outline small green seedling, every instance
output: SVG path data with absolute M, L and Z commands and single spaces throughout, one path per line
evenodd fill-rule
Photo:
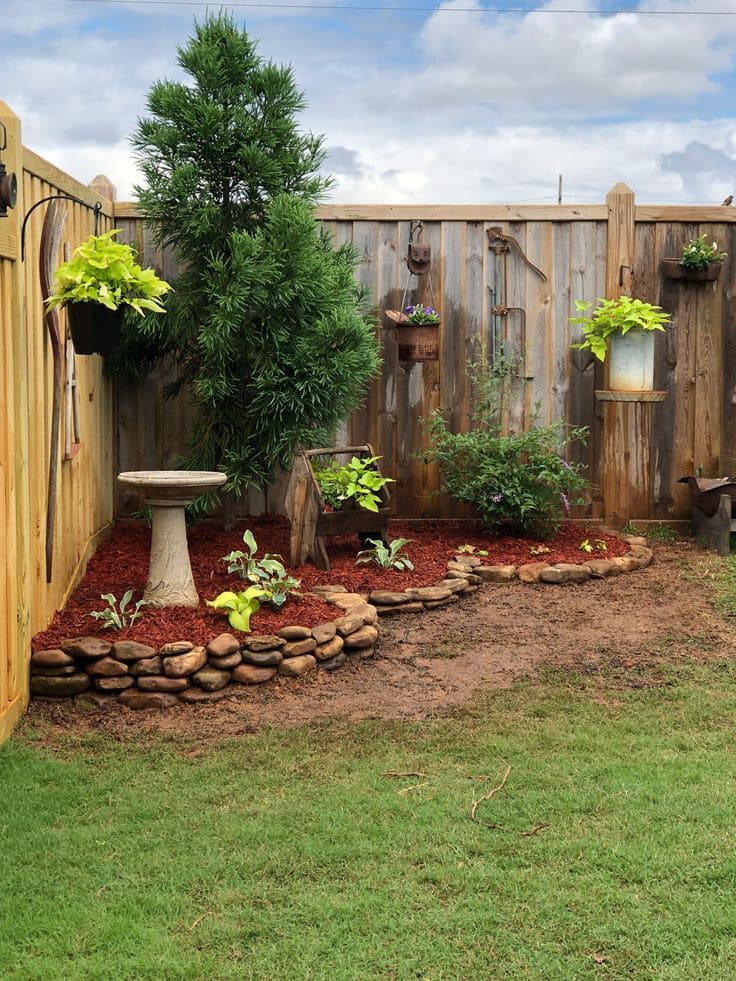
M 488 550 L 480 549 L 471 544 L 463 544 L 456 549 L 456 554 L 465 554 L 476 555 L 480 557 L 487 557 L 489 554 Z
M 592 544 L 589 539 L 584 539 L 579 547 L 580 550 L 587 553 L 591 553 L 594 551 L 607 552 L 607 544 L 602 540 L 596 540 Z
M 537 556 L 550 553 L 551 549 L 547 546 L 541 545 L 536 546 L 532 546 L 530 549 L 530 554 L 533 556 Z
M 108 608 L 98 611 L 94 611 L 87 615 L 101 621 L 102 629 L 122 629 L 134 625 L 135 621 L 142 615 L 140 608 L 149 605 L 147 601 L 141 599 L 135 603 L 134 610 L 129 612 L 128 606 L 132 599 L 133 590 L 127 590 L 120 601 L 119 608 L 115 596 L 111 593 L 101 595 L 101 599 L 108 603 Z
M 407 554 L 402 554 L 401 550 L 411 541 L 402 537 L 394 540 L 387 545 L 379 540 L 368 539 L 367 543 L 374 547 L 359 552 L 355 564 L 365 564 L 371 562 L 386 570 L 393 569 L 399 571 L 412 571 L 414 567 Z
M 265 591 L 257 586 L 249 586 L 246 590 L 236 593 L 229 591 L 222 592 L 212 601 L 206 600 L 206 605 L 226 612 L 230 624 L 233 628 L 242 632 L 250 632 L 250 617 L 260 609 L 260 599 L 265 596 Z

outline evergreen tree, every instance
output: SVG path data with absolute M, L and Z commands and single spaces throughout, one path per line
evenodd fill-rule
M 300 134 L 294 118 L 305 105 L 290 70 L 262 61 L 248 35 L 236 27 L 231 17 L 221 13 L 195 25 L 195 35 L 177 56 L 191 83 L 158 81 L 149 92 L 150 118 L 140 120 L 133 140 L 146 184 L 135 190 L 157 243 L 172 246 L 184 272 L 175 280 L 165 316 L 140 318 L 128 323 L 114 369 L 129 375 L 168 354 L 176 360 L 180 387 L 188 386 L 195 403 L 195 421 L 184 466 L 191 469 L 224 469 L 228 475 L 226 490 L 237 493 L 269 483 L 277 465 L 288 467 L 296 448 L 329 443 L 336 425 L 359 403 L 366 384 L 379 368 L 378 345 L 367 315 L 366 297 L 353 280 L 357 256 L 350 246 L 335 249 L 312 215 L 314 203 L 330 182 L 317 174 L 324 155 L 321 137 Z

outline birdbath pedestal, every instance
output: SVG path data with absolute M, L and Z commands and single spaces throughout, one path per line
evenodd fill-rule
M 226 475 L 218 472 L 198 471 L 137 471 L 119 473 L 117 480 L 141 494 L 152 511 L 152 534 L 148 576 L 143 599 L 149 604 L 156 607 L 171 606 L 198 606 L 199 600 L 192 574 L 186 534 L 185 507 L 197 496 L 217 489 L 225 483 Z

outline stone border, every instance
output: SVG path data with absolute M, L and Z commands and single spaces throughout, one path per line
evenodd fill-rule
M 520 565 L 484 566 L 478 556 L 457 555 L 447 563 L 448 576 L 436 586 L 408 588 L 402 592 L 375 589 L 368 595 L 352 593 L 337 585 L 321 585 L 311 591 L 339 608 L 344 615 L 311 628 L 297 625 L 286 626 L 273 635 L 248 635 L 242 642 L 229 633 L 220 634 L 204 647 L 183 640 L 166 644 L 158 650 L 136 641 L 112 641 L 92 636 L 64 639 L 59 649 L 40 650 L 31 654 L 31 695 L 54 698 L 75 696 L 91 690 L 116 698 L 129 708 L 169 708 L 181 701 L 190 704 L 223 700 L 235 684 L 254 685 L 266 683 L 277 676 L 298 677 L 317 667 L 331 672 L 342 667 L 349 655 L 372 658 L 380 633 L 378 618 L 437 609 L 457 602 L 460 596 L 476 592 L 481 584 L 509 582 L 560 584 L 584 582 L 591 578 L 604 578 L 650 566 L 654 554 L 642 536 L 619 535 L 631 548 L 627 555 L 610 559 L 591 559 L 580 564 L 535 562 Z

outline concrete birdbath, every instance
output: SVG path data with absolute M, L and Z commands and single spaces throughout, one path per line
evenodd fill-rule
M 117 478 L 119 482 L 132 488 L 143 496 L 146 504 L 152 508 L 152 533 L 148 578 L 143 599 L 152 606 L 198 606 L 199 600 L 192 574 L 186 534 L 185 508 L 196 496 L 219 489 L 226 481 L 226 474 L 206 471 L 138 471 L 120 473 Z

